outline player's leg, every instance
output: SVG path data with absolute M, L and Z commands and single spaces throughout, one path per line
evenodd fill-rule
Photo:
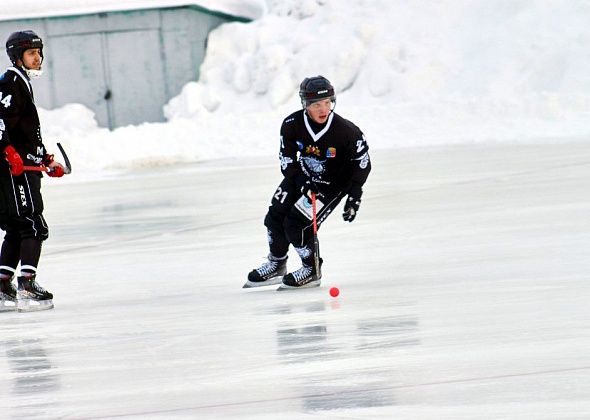
M 244 286 L 245 288 L 269 285 L 281 283 L 283 277 L 287 272 L 287 256 L 289 245 L 285 232 L 285 219 L 293 204 L 300 194 L 295 184 L 285 178 L 277 188 L 271 200 L 271 204 L 265 217 L 264 222 L 267 229 L 267 237 L 269 248 L 269 253 L 266 261 L 259 267 L 252 270 L 248 275 L 248 280 Z
M 5 234 L 0 253 L 0 311 L 11 311 L 16 309 L 17 291 L 12 281 L 15 275 L 20 258 L 20 236 L 9 228 L 5 228 Z
M 41 310 L 53 308 L 53 294 L 44 289 L 37 281 L 37 270 L 40 258 L 43 241 L 48 238 L 48 226 L 42 214 L 43 208 L 43 200 L 40 192 L 41 184 L 40 177 L 33 175 L 25 175 L 21 181 L 25 189 L 25 198 L 29 204 L 25 212 L 21 209 L 20 215 L 17 219 L 19 232 L 21 238 L 20 255 L 20 275 L 18 279 L 18 292 L 17 311 Z
M 321 275 L 316 274 L 314 264 L 313 226 L 311 206 L 305 197 L 302 197 L 295 205 L 286 218 L 287 234 L 290 242 L 294 247 L 300 257 L 302 264 L 300 268 L 290 273 L 283 277 L 283 283 L 282 287 L 290 288 L 309 287 L 315 287 L 320 285 L 320 281 Z M 343 196 L 340 192 L 323 192 L 321 196 L 319 194 L 316 200 L 316 206 L 317 212 L 316 216 L 318 229 L 331 213 L 341 200 Z M 320 263 L 320 267 L 323 263 L 323 259 L 319 257 Z

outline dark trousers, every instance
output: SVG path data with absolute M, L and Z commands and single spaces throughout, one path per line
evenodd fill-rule
M 264 223 L 268 230 L 269 247 L 272 255 L 279 257 L 286 255 L 290 244 L 297 248 L 310 247 L 313 242 L 313 227 L 311 205 L 307 199 L 303 197 L 298 186 L 288 178 L 284 178 L 273 195 L 270 206 L 265 218 Z M 318 229 L 323 221 L 328 217 L 343 197 L 343 193 L 338 191 L 322 189 L 316 199 Z
M 0 177 L 0 227 L 5 233 L 0 254 L 0 275 L 13 275 L 19 262 L 21 263 L 21 271 L 35 273 L 40 256 L 42 243 L 48 236 L 48 226 L 42 214 L 43 210 L 43 202 L 41 194 L 41 177 L 37 174 L 26 173 L 17 177 L 3 173 Z

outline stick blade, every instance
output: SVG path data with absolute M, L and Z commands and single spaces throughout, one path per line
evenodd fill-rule
M 71 164 L 69 159 L 65 151 L 60 142 L 57 142 L 57 145 L 63 157 L 65 165 L 64 169 L 64 173 L 66 174 L 70 174 L 72 171 Z

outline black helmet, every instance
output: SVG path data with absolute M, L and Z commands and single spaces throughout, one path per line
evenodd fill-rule
M 41 49 L 41 58 L 43 58 L 43 43 L 41 38 L 36 33 L 31 30 L 27 30 L 25 31 L 18 31 L 11 34 L 6 42 L 6 47 L 7 53 L 12 63 L 15 65 L 17 60 L 21 59 L 25 50 L 37 48 Z
M 322 76 L 316 76 L 314 77 L 306 78 L 301 82 L 299 92 L 303 107 L 305 107 L 309 104 L 325 98 L 330 98 L 334 103 L 335 99 L 335 93 L 334 88 L 328 79 Z

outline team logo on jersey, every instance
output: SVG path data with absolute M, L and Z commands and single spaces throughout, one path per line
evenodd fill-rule
M 312 145 L 308 146 L 307 145 L 305 152 L 308 155 L 314 155 L 318 157 L 322 156 L 321 155 L 320 149 L 316 146 L 310 146 Z
M 335 158 L 336 156 L 336 148 L 332 147 L 330 147 L 327 149 L 326 156 L 328 158 Z
M 359 167 L 362 169 L 366 169 L 369 163 L 369 155 L 367 151 L 361 158 L 360 160 Z
M 313 157 L 301 157 L 301 165 L 303 170 L 307 175 L 312 176 L 318 176 L 322 175 L 325 171 L 325 161 L 321 161 Z
M 284 156 L 282 152 L 280 152 L 279 155 L 279 157 L 281 165 L 282 170 L 285 170 L 289 164 L 293 163 L 293 162 L 292 158 Z

